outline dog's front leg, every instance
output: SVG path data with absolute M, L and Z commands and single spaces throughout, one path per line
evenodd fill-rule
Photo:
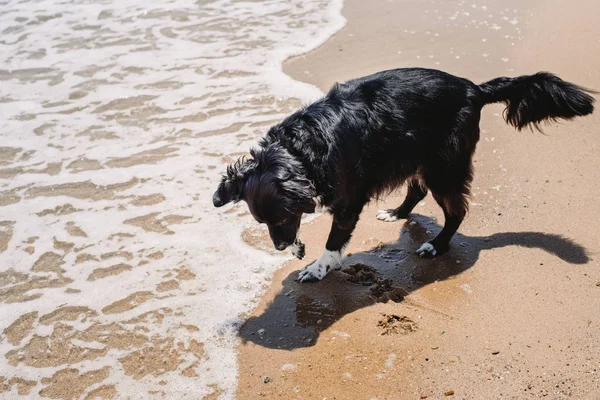
M 298 281 L 303 282 L 311 282 L 318 281 L 324 278 L 331 269 L 341 265 L 344 251 L 349 241 L 353 231 L 359 218 L 360 211 L 349 214 L 335 214 L 324 253 L 315 262 L 308 266 L 299 273 Z

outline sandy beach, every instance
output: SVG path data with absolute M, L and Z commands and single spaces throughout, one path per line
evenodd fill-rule
M 461 0 L 346 0 L 319 0 L 174 0 L 167 2 L 0 0 L 0 399 L 46 399 L 443 399 L 550 398 L 597 399 L 600 392 L 600 320 L 599 216 L 600 115 L 544 126 L 544 133 L 514 130 L 502 120 L 502 106 L 487 106 L 483 112 L 470 213 L 453 240 L 450 252 L 433 260 L 419 259 L 414 250 L 441 230 L 442 212 L 429 195 L 407 220 L 388 224 L 375 219 L 376 210 L 398 206 L 404 196 L 403 189 L 365 208 L 342 268 L 314 284 L 296 284 L 297 272 L 322 254 L 332 217 L 309 218 L 300 231 L 308 253 L 302 262 L 276 250 L 243 202 L 216 210 L 211 197 L 227 165 L 246 153 L 273 124 L 319 96 L 334 83 L 389 68 L 418 66 L 441 69 L 477 82 L 546 70 L 581 85 L 600 91 L 600 28 L 596 20 L 600 7 L 595 1 L 489 0 L 474 3 Z
M 367 207 L 353 236 L 343 268 L 315 284 L 296 284 L 297 271 L 319 256 L 329 231 L 330 216 L 322 216 L 302 226 L 301 237 L 308 247 L 305 260 L 288 262 L 274 275 L 271 287 L 240 333 L 240 371 L 238 393 L 239 399 L 501 399 L 596 399 L 600 390 L 600 266 L 598 260 L 600 207 L 597 174 L 600 169 L 599 114 L 566 123 L 544 125 L 544 132 L 516 131 L 502 120 L 502 106 L 486 106 L 482 116 L 482 135 L 475 158 L 475 175 L 469 215 L 452 242 L 451 252 L 432 260 L 419 259 L 413 252 L 442 228 L 443 214 L 429 195 L 420 203 L 408 220 L 388 224 L 374 219 L 378 209 L 396 207 L 402 200 L 403 190 Z M 596 2 L 539 1 L 439 2 L 346 0 L 343 11 L 348 24 L 317 50 L 287 61 L 283 70 L 295 79 L 312 83 L 325 92 L 334 83 L 389 68 L 415 66 L 437 68 L 480 82 L 500 76 L 515 76 L 545 70 L 589 88 L 600 89 L 600 29 L 596 20 L 600 7 Z M 270 247 L 267 235 L 256 227 L 251 239 L 255 246 Z

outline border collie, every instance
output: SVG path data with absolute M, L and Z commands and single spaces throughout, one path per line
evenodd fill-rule
M 324 206 L 334 217 L 324 252 L 319 259 L 301 271 L 298 278 L 302 282 L 322 280 L 331 268 L 339 264 L 363 208 L 369 201 L 406 183 L 408 190 L 406 198 L 398 208 L 378 211 L 377 218 L 383 221 L 395 221 L 407 217 L 419 201 L 430 191 L 444 213 L 445 223 L 440 233 L 416 251 L 420 257 L 434 257 L 448 251 L 450 241 L 466 214 L 473 172 L 472 159 L 480 134 L 479 124 L 481 109 L 486 104 L 502 102 L 506 104 L 504 115 L 507 122 L 520 130 L 527 126 L 539 128 L 539 123 L 547 120 L 570 119 L 592 113 L 594 100 L 589 94 L 594 92 L 565 81 L 552 74 L 544 72 L 514 78 L 500 77 L 479 85 L 438 70 L 409 68 L 389 70 L 334 85 L 326 96 L 294 113 L 270 129 L 257 148 L 250 150 L 251 158 L 242 158 L 228 167 L 213 197 L 215 208 L 244 199 L 256 221 L 267 224 L 274 247 L 280 251 L 290 247 L 297 258 L 304 257 L 304 247 L 298 236 L 302 213 L 314 213 L 317 206 Z

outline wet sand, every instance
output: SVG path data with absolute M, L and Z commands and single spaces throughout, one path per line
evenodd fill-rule
M 544 126 L 544 134 L 513 130 L 501 118 L 502 106 L 486 106 L 482 116 L 482 133 L 476 156 L 470 213 L 454 238 L 450 252 L 433 260 L 421 260 L 413 252 L 441 229 L 443 214 L 430 195 L 423 200 L 407 221 L 388 223 L 375 220 L 377 209 L 395 207 L 402 201 L 403 190 L 365 209 L 351 242 L 343 269 L 314 284 L 296 284 L 297 271 L 319 256 L 328 235 L 331 218 L 325 215 L 303 226 L 300 234 L 308 249 L 305 261 L 289 261 L 273 276 L 273 283 L 258 308 L 241 330 L 239 399 L 387 399 L 596 398 L 600 390 L 600 270 L 598 261 L 600 204 L 597 174 L 600 170 L 599 113 L 575 121 Z M 583 86 L 600 89 L 600 29 L 596 20 L 600 5 L 590 0 L 579 2 L 577 8 L 567 1 L 491 1 L 485 6 L 463 2 L 442 5 L 435 2 L 347 0 L 343 14 L 349 20 L 346 27 L 313 53 L 288 60 L 284 70 L 296 79 L 312 83 L 325 91 L 334 83 L 391 67 L 416 66 L 439 68 L 479 82 L 503 75 L 513 76 L 547 70 Z M 257 227 L 251 236 L 253 245 L 269 246 L 266 234 Z

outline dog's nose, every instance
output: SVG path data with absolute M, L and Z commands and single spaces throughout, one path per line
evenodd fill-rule
M 275 248 L 280 251 L 285 250 L 289 245 L 289 244 L 285 242 L 280 242 L 282 243 L 275 244 Z

